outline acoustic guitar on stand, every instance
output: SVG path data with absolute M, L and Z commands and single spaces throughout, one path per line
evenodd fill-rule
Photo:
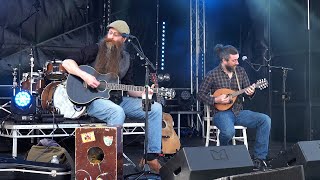
M 231 100 L 229 104 L 214 104 L 215 108 L 219 110 L 219 111 L 223 111 L 227 110 L 231 108 L 235 102 L 237 98 L 237 96 L 245 92 L 246 89 L 250 87 L 251 86 L 247 87 L 238 91 L 230 90 L 232 89 L 223 88 L 219 89 L 214 92 L 212 96 L 215 97 L 217 97 L 223 94 L 227 95 Z M 260 90 L 264 89 L 268 87 L 268 81 L 264 78 L 265 79 L 256 80 L 258 81 L 254 84 L 254 88 L 259 88 Z
M 179 138 L 176 133 L 173 127 L 174 123 L 172 116 L 170 114 L 166 113 L 163 112 L 162 121 L 162 153 L 165 154 L 175 154 L 179 149 L 180 151 L 181 144 Z M 158 87 L 157 74 L 155 73 L 151 73 L 151 83 L 152 81 L 155 85 L 155 87 Z M 156 101 L 160 103 L 161 101 L 161 96 L 159 96 L 158 94 L 156 95 L 157 99 Z

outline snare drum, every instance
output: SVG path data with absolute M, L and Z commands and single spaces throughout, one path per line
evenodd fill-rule
M 31 85 L 32 83 L 32 94 L 41 94 L 45 86 L 45 82 L 43 78 L 43 73 L 41 72 L 33 72 L 32 75 L 32 81 L 31 78 L 30 72 L 27 73 L 23 73 L 23 77 L 21 81 L 21 85 L 22 89 L 31 91 L 30 90 Z M 31 81 L 33 82 L 30 82 Z
M 65 118 L 70 118 L 75 119 L 73 118 L 78 118 L 82 115 L 83 115 L 86 109 L 86 106 L 79 106 L 74 104 L 69 100 L 66 89 L 66 83 L 65 81 L 63 82 L 52 82 L 45 87 L 41 95 L 41 104 L 42 108 L 48 110 L 52 111 L 57 112 L 64 115 Z
M 62 61 L 60 60 L 53 60 L 55 61 L 50 61 L 46 62 L 44 70 L 45 71 L 45 75 L 46 79 L 51 80 L 62 80 L 66 79 L 67 72 L 63 66 L 62 65 Z

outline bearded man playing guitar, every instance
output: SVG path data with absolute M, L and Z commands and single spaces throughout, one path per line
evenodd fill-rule
M 102 85 L 106 86 L 106 80 L 99 81 L 99 77 L 103 76 L 102 74 L 113 75 L 104 77 L 117 77 L 112 79 L 117 82 L 120 80 L 121 84 L 125 84 L 120 87 L 127 87 L 129 88 L 128 92 L 125 92 L 126 96 L 122 96 L 121 92 L 113 91 L 108 94 L 107 98 L 94 98 L 87 103 L 87 111 L 88 115 L 104 121 L 109 125 L 121 125 L 124 123 L 125 117 L 143 119 L 145 116 L 145 112 L 142 107 L 142 100 L 140 97 L 145 93 L 142 91 L 137 91 L 131 86 L 133 83 L 133 67 L 129 55 L 124 49 L 124 43 L 127 39 L 121 35 L 130 33 L 129 27 L 125 21 L 117 20 L 108 25 L 108 34 L 102 39 L 100 43 L 90 45 L 81 49 L 80 53 L 74 55 L 63 61 L 63 66 L 70 74 L 67 81 L 67 92 L 70 99 L 75 103 L 78 101 L 73 99 L 78 99 L 84 102 L 88 102 L 85 99 L 88 95 L 101 94 L 105 92 L 104 90 L 100 90 Z M 161 166 L 157 158 L 159 153 L 161 153 L 162 125 L 162 106 L 156 102 L 151 105 L 151 109 L 148 113 L 148 127 L 147 162 L 152 170 L 158 173 Z M 68 88 L 72 86 L 68 85 L 70 78 L 80 82 L 80 86 L 72 93 L 68 92 Z M 81 93 L 77 92 L 81 90 L 81 88 L 86 90 Z M 79 66 L 82 65 L 91 65 L 94 69 L 88 66 Z M 149 92 L 151 94 L 151 96 L 153 92 Z
M 233 97 L 228 93 L 240 90 L 246 94 L 250 99 L 254 95 L 256 84 L 250 85 L 249 79 L 244 69 L 244 68 L 238 66 L 238 62 L 239 54 L 236 48 L 230 45 L 224 46 L 218 43 L 214 50 L 220 60 L 220 65 L 215 68 L 208 73 L 201 84 L 197 98 L 205 104 L 211 106 L 215 106 L 213 120 L 214 124 L 220 130 L 219 139 L 221 145 L 229 145 L 235 133 L 234 125 L 239 125 L 251 128 L 256 128 L 256 141 L 254 147 L 254 163 L 255 169 L 261 170 L 265 170 L 266 166 L 265 161 L 268 153 L 269 137 L 271 125 L 271 121 L 270 117 L 264 114 L 247 110 L 243 110 L 242 102 L 242 98 Z M 212 95 L 210 92 L 216 92 Z M 225 93 L 220 93 L 225 90 Z

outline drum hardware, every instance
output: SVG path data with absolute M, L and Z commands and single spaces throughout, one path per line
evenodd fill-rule
M 17 80 L 17 68 L 12 68 L 13 70 L 13 74 L 12 72 L 13 78 L 13 87 L 12 85 L 13 91 L 13 96 L 15 96 L 15 91 L 18 85 Z
M 23 73 L 23 77 L 21 81 L 21 88 L 25 90 L 30 90 L 30 86 L 32 86 L 33 92 L 32 90 L 32 94 L 41 94 L 45 86 L 45 82 L 43 78 L 43 74 L 42 72 L 38 70 L 38 72 L 34 72 L 31 74 L 30 72 L 26 73 Z
M 33 91 L 32 86 L 33 81 L 34 83 L 33 74 L 34 60 L 33 53 L 33 49 L 31 46 L 30 55 L 30 77 L 31 75 L 30 80 L 30 84 L 29 89 L 30 87 L 30 93 L 32 94 Z
M 51 61 L 47 61 L 44 68 L 43 67 L 45 74 L 45 78 L 49 80 L 57 81 L 61 81 L 66 79 L 67 75 L 67 71 L 65 69 L 62 65 L 62 62 L 64 61 L 55 59 Z

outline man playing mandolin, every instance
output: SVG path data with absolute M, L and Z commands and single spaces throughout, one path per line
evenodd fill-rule
M 94 75 L 82 70 L 78 65 L 91 65 L 98 72 L 102 74 L 113 73 L 119 76 L 121 84 L 133 85 L 133 67 L 128 53 L 124 49 L 124 43 L 127 39 L 122 36 L 122 33 L 129 34 L 130 30 L 126 22 L 121 20 L 117 20 L 108 25 L 108 33 L 99 43 L 88 46 L 81 49 L 80 53 L 76 54 L 69 58 L 63 61 L 63 66 L 69 73 L 82 79 L 86 85 L 93 89 L 98 88 L 101 83 Z M 121 92 L 110 91 L 110 99 L 97 98 L 87 105 L 87 114 L 105 122 L 109 125 L 122 125 L 126 117 L 143 119 L 145 116 L 145 112 L 143 111 L 141 98 L 144 92 L 138 91 L 131 91 L 125 92 L 126 96 L 122 96 Z M 148 148 L 147 162 L 152 170 L 158 173 L 161 166 L 157 158 L 159 153 L 161 153 L 162 107 L 158 102 L 151 105 L 151 110 L 148 115 Z M 83 96 L 83 94 L 79 94 L 79 96 Z
M 243 67 L 240 67 L 238 62 L 239 54 L 236 48 L 230 45 L 224 46 L 218 43 L 214 50 L 220 60 L 220 65 L 215 68 L 208 73 L 201 84 L 197 98 L 205 104 L 211 106 L 215 106 L 214 113 L 214 125 L 220 129 L 219 139 L 221 145 L 229 145 L 235 133 L 234 125 L 239 125 L 251 128 L 256 128 L 256 140 L 254 148 L 254 160 L 253 160 L 255 168 L 259 170 L 265 170 L 267 166 L 265 162 L 268 153 L 269 137 L 271 125 L 271 121 L 270 117 L 264 114 L 247 110 L 243 110 L 242 102 L 242 98 L 230 96 L 230 92 L 240 91 L 241 90 L 250 98 L 254 95 L 256 84 L 250 85 L 249 79 Z

